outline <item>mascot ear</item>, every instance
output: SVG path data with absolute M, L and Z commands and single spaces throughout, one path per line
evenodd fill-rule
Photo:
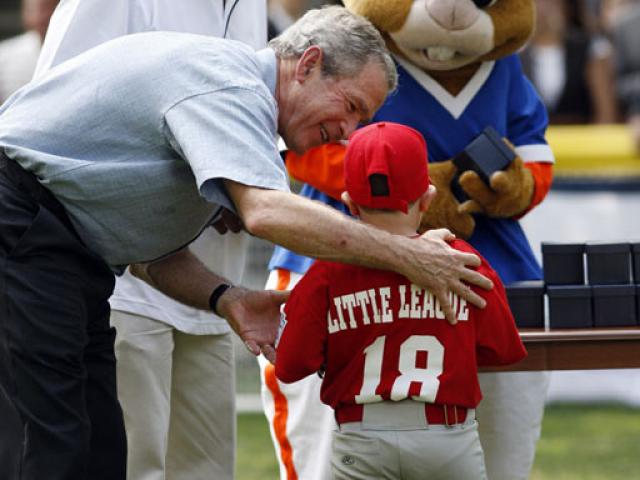
M 494 5 L 488 7 L 486 11 L 491 18 L 495 29 L 494 38 L 495 48 L 489 53 L 481 58 L 483 61 L 499 59 L 511 54 L 523 47 L 532 35 L 535 27 L 535 8 L 533 0 L 497 0 Z
M 382 32 L 393 32 L 399 30 L 404 24 L 410 12 L 413 0 L 343 0 L 345 7 L 350 11 L 366 18 L 370 21 Z

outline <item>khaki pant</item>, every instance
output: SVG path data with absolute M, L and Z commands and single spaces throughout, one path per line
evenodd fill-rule
M 116 343 L 118 396 L 123 410 L 128 443 L 127 479 L 132 480 L 231 480 L 234 476 L 236 428 L 235 423 L 235 385 L 233 352 L 231 334 L 201 336 L 185 334 L 166 324 L 148 318 L 119 311 L 112 311 L 111 322 L 117 329 Z
M 406 480 L 487 480 L 485 464 L 474 414 L 470 410 L 464 423 L 450 426 L 442 425 L 426 425 L 424 418 L 424 404 L 407 400 L 402 402 L 384 402 L 364 405 L 363 421 L 343 424 L 334 434 L 331 467 L 333 480 L 401 479 Z M 422 417 L 423 425 L 415 420 Z

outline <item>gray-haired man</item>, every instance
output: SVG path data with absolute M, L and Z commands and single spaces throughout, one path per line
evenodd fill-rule
M 108 298 L 113 287 L 113 271 L 121 271 L 125 265 L 152 262 L 133 267 L 139 275 L 169 295 L 194 307 L 217 310 L 243 339 L 251 351 L 272 357 L 279 307 L 286 294 L 227 287 L 225 279 L 205 269 L 184 247 L 215 219 L 222 206 L 235 210 L 249 232 L 304 254 L 398 271 L 438 296 L 449 318 L 454 318 L 446 294 L 450 289 L 480 306 L 484 302 L 461 281 L 490 287 L 489 280 L 464 266 L 480 264 L 477 256 L 455 252 L 444 243 L 445 233 L 438 231 L 419 243 L 363 226 L 329 209 L 290 194 L 274 138 L 278 132 L 295 151 L 345 138 L 377 109 L 396 83 L 395 70 L 378 32 L 365 20 L 337 7 L 309 12 L 271 48 L 256 53 L 239 43 L 185 34 L 163 32 L 133 35 L 108 42 L 52 69 L 46 76 L 17 93 L 0 110 L 0 238 L 0 366 L 0 386 L 20 416 L 21 428 L 0 432 L 0 447 L 20 445 L 23 451 L 15 457 L 23 479 L 119 479 L 125 477 L 125 437 L 116 396 L 112 333 L 108 326 Z

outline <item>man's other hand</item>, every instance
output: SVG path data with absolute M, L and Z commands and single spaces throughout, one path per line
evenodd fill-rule
M 280 317 L 280 307 L 287 299 L 290 292 L 286 291 L 264 290 L 255 291 L 239 287 L 232 287 L 223 294 L 218 301 L 217 312 L 227 320 L 233 330 L 240 336 L 248 350 L 256 356 L 262 352 L 269 361 L 275 362 L 275 352 L 274 343 L 277 335 Z

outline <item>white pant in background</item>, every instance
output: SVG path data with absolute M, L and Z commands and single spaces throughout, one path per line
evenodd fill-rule
M 535 454 L 535 447 L 540 435 L 546 393 L 549 382 L 549 372 L 499 372 L 479 374 L 483 400 L 477 408 L 480 439 L 484 452 L 488 478 L 492 480 L 527 480 L 532 467 Z M 273 366 L 263 357 L 259 357 L 261 376 L 261 394 L 264 408 L 279 463 L 281 480 L 327 480 L 331 478 L 330 465 L 332 436 L 336 426 L 332 409 L 320 401 L 321 378 L 314 374 L 298 382 L 283 384 L 276 379 Z M 302 275 L 283 270 L 275 270 L 270 273 L 265 289 L 291 290 Z
M 235 422 L 235 395 L 234 360 L 231 334 L 211 335 L 195 335 L 185 334 L 166 324 L 145 317 L 114 310 L 111 315 L 111 324 L 117 328 L 116 346 L 118 395 L 123 410 L 128 443 L 127 479 L 132 480 L 230 480 L 234 478 L 236 429 Z
M 486 469 L 490 480 L 528 480 L 534 460 L 536 444 L 540 436 L 546 395 L 549 383 L 549 372 L 537 371 L 533 372 L 516 372 L 482 373 L 478 375 L 483 398 L 476 410 L 476 414 L 479 426 L 480 439 L 485 455 Z

